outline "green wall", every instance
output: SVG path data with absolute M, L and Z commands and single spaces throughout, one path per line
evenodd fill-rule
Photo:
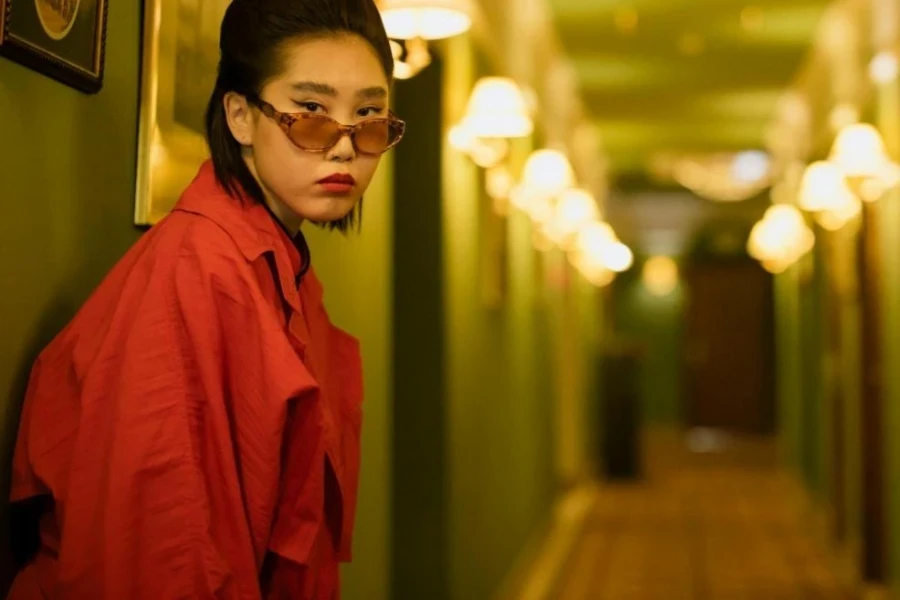
M 816 228 L 816 248 L 798 263 L 775 277 L 777 375 L 780 437 L 785 461 L 805 486 L 818 513 L 826 518 L 827 531 L 842 559 L 842 572 L 853 578 L 862 569 L 863 529 L 861 331 L 861 308 L 858 295 L 857 254 L 858 231 L 853 225 L 831 234 Z
M 829 458 L 826 453 L 827 423 L 826 398 L 823 379 L 825 366 L 822 353 L 824 317 L 822 305 L 826 283 L 823 276 L 824 260 L 820 251 L 808 255 L 785 272 L 774 276 L 775 327 L 776 335 L 776 379 L 778 399 L 778 429 L 783 459 L 809 490 L 813 498 L 820 504 L 827 503 Z
M 681 283 L 671 292 L 664 296 L 656 296 L 650 293 L 641 281 L 640 263 L 636 261 L 635 266 L 628 272 L 620 276 L 613 284 L 616 334 L 641 344 L 645 353 L 640 369 L 640 389 L 642 418 L 647 424 L 671 425 L 681 426 L 683 418 L 682 376 L 683 336 L 682 325 L 684 320 L 685 288 Z
M 524 215 L 497 216 L 484 192 L 483 173 L 446 143 L 446 130 L 461 115 L 478 69 L 478 56 L 469 39 L 448 40 L 434 64 L 411 81 L 398 83 L 396 105 L 410 124 L 409 137 L 396 156 L 395 270 L 394 497 L 392 599 L 488 599 L 499 590 L 527 542 L 549 516 L 554 492 L 553 407 L 551 325 L 542 290 L 543 262 L 532 246 L 530 221 Z M 525 146 L 514 148 L 514 162 L 529 150 Z
M 860 568 L 863 539 L 862 414 L 862 381 L 861 370 L 862 350 L 861 311 L 858 288 L 858 264 L 857 260 L 858 227 L 849 225 L 839 232 L 840 251 L 838 264 L 842 277 L 844 291 L 840 293 L 840 314 L 838 326 L 841 343 L 840 355 L 836 366 L 839 376 L 842 406 L 842 421 L 840 425 L 844 439 L 843 503 L 845 507 L 846 535 L 846 551 L 855 569 Z
M 814 269 L 809 281 L 801 285 L 799 292 L 798 323 L 800 335 L 800 390 L 799 403 L 802 407 L 801 422 L 803 426 L 802 439 L 803 458 L 802 462 L 803 476 L 814 497 L 822 500 L 827 490 L 827 478 L 828 458 L 826 453 L 827 427 L 825 395 L 822 358 L 820 352 L 823 336 L 822 332 L 824 283 L 821 276 L 815 275 L 821 271 L 821 262 L 816 264 L 812 257 L 805 259 L 807 268 Z
M 448 149 L 444 154 L 443 228 L 445 288 L 444 292 L 446 353 L 449 532 L 449 596 L 454 600 L 487 599 L 513 562 L 508 547 L 511 539 L 521 543 L 513 518 L 519 511 L 518 498 L 508 502 L 509 487 L 506 479 L 514 469 L 509 455 L 512 408 L 507 367 L 508 355 L 505 343 L 506 322 L 502 310 L 489 310 L 483 303 L 480 289 L 479 236 L 482 211 L 478 169 L 466 157 Z M 474 80 L 475 52 L 468 39 L 461 38 L 450 41 L 445 54 L 446 68 L 445 108 L 448 124 L 461 117 L 470 87 Z
M 443 221 L 445 377 L 446 387 L 449 597 L 454 600 L 487 600 L 500 589 L 528 542 L 547 524 L 562 482 L 583 469 L 587 422 L 577 416 L 585 413 L 593 359 L 580 352 L 596 343 L 598 292 L 577 282 L 558 254 L 536 252 L 529 218 L 513 210 L 505 219 L 494 214 L 484 191 L 483 175 L 466 156 L 445 147 L 443 175 Z M 470 88 L 479 74 L 478 59 L 469 39 L 450 40 L 444 49 L 445 86 L 443 98 L 446 130 L 463 115 Z M 515 143 L 509 161 L 516 176 L 531 147 L 529 142 Z M 565 420 L 560 419 L 559 405 L 568 407 Z
M 542 372 L 551 402 L 548 417 L 553 424 L 553 452 L 555 477 L 559 486 L 566 489 L 577 485 L 591 475 L 597 463 L 593 445 L 598 426 L 599 400 L 596 395 L 598 380 L 598 353 L 602 334 L 600 317 L 602 309 L 601 291 L 586 281 L 571 265 L 565 253 L 559 249 L 552 249 L 539 254 L 542 270 L 537 281 L 542 285 L 541 304 L 545 316 L 540 320 L 548 335 L 540 345 L 546 352 L 546 358 L 542 364 L 550 368 Z
M 803 382 L 803 353 L 801 325 L 799 267 L 795 267 L 773 278 L 776 363 L 776 388 L 778 396 L 778 426 L 782 457 L 786 464 L 798 474 L 804 474 L 804 446 L 807 427 L 804 423 Z
M 0 275 L 3 291 L 0 298 L 0 389 L 2 433 L 0 507 L 0 539 L 6 540 L 9 463 L 26 376 L 38 351 L 61 329 L 112 265 L 140 235 L 132 225 L 135 167 L 140 21 L 139 2 L 111 2 L 109 8 L 105 88 L 96 96 L 87 96 L 0 57 L 0 192 L 5 216 L 0 221 Z M 0 585 L 8 582 L 8 560 L 0 555 Z

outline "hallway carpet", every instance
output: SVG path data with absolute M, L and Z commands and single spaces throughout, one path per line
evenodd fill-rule
M 773 442 L 765 440 L 721 440 L 705 437 L 707 452 L 690 452 L 682 437 L 653 435 L 645 444 L 646 470 L 643 478 L 635 483 L 603 485 L 594 513 L 564 574 L 558 600 L 851 600 L 855 598 L 840 586 L 833 558 L 817 540 L 789 479 L 777 470 Z

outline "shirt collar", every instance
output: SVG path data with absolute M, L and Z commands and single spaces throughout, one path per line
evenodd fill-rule
M 225 230 L 248 261 L 253 262 L 267 252 L 274 254 L 278 274 L 284 288 L 285 280 L 290 281 L 294 291 L 310 267 L 310 251 L 302 231 L 292 238 L 288 231 L 267 206 L 256 201 L 245 194 L 235 197 L 231 195 L 221 186 L 216 178 L 211 159 L 201 165 L 199 172 L 183 193 L 173 210 L 201 215 L 215 222 Z

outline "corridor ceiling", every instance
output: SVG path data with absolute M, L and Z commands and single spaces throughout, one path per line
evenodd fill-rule
M 659 152 L 712 152 L 763 148 L 764 133 L 781 93 L 798 72 L 828 0 L 550 0 L 562 44 L 575 66 L 587 107 L 600 130 L 602 142 L 615 177 L 644 179 L 653 156 Z

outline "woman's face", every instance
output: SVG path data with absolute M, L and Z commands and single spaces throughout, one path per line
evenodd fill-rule
M 245 160 L 259 182 L 272 209 L 287 226 L 295 228 L 304 220 L 326 222 L 338 220 L 349 214 L 360 200 L 380 162 L 380 157 L 357 153 L 348 135 L 343 136 L 333 148 L 323 152 L 309 152 L 295 146 L 275 120 L 261 113 L 259 109 L 239 97 L 225 100 L 232 132 L 245 149 Z M 388 116 L 388 81 L 375 51 L 363 38 L 349 35 L 296 40 L 286 44 L 282 51 L 283 71 L 263 87 L 258 97 L 283 113 L 307 113 L 327 116 L 345 125 L 357 124 L 363 120 Z M 343 185 L 322 181 L 334 176 L 352 183 Z

